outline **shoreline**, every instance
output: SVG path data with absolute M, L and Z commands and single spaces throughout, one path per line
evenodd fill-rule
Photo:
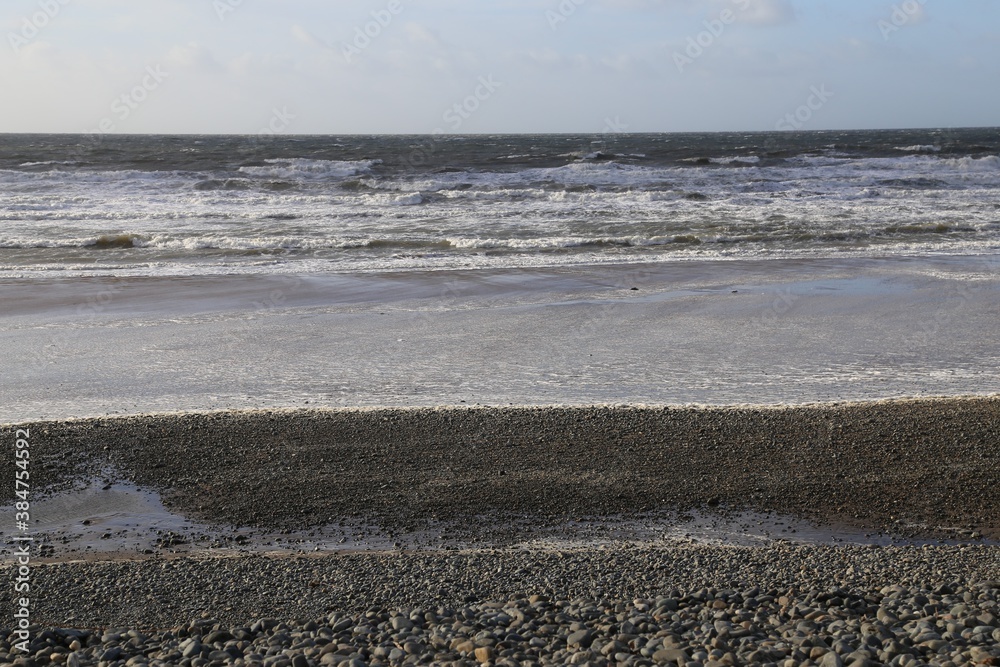
M 846 260 L 699 261 L 680 264 L 591 266 L 557 270 L 417 272 L 373 275 L 85 280 L 57 283 L 0 281 L 0 299 L 9 306 L 0 317 L 10 373 L 0 379 L 1 421 L 17 422 L 89 415 L 298 407 L 578 404 L 722 405 L 805 403 L 1000 392 L 1000 359 L 991 341 L 998 316 L 996 256 L 983 257 Z
M 915 396 L 905 395 L 855 399 L 823 400 L 813 399 L 796 402 L 755 402 L 751 401 L 725 404 L 695 402 L 679 403 L 631 402 L 576 403 L 572 402 L 545 404 L 527 402 L 498 404 L 486 403 L 442 403 L 438 405 L 388 405 L 368 404 L 352 406 L 268 407 L 220 408 L 201 410 L 165 410 L 140 413 L 103 413 L 52 419 L 34 419 L 0 422 L 0 429 L 14 429 L 34 424 L 64 425 L 111 420 L 178 418 L 197 416 L 211 417 L 223 415 L 242 416 L 314 414 L 364 414 L 383 411 L 402 412 L 424 412 L 518 410 L 526 411 L 600 409 L 611 410 L 707 410 L 723 412 L 731 410 L 769 410 L 778 411 L 805 408 L 836 408 L 852 406 L 875 406 L 891 404 L 923 403 L 941 401 L 975 401 L 1000 399 L 1000 392 Z
M 1000 262 L 1000 252 L 973 254 L 855 256 L 839 254 L 791 257 L 686 257 L 667 260 L 516 267 L 465 267 L 240 274 L 90 275 L 71 277 L 59 274 L 25 277 L 0 277 L 0 296 L 7 305 L 2 319 L 45 318 L 57 322 L 82 315 L 87 320 L 113 320 L 119 317 L 183 316 L 244 310 L 264 312 L 275 310 L 379 307 L 394 309 L 414 308 L 427 299 L 445 298 L 454 303 L 497 305 L 525 305 L 584 300 L 593 302 L 667 298 L 691 294 L 726 294 L 729 286 L 773 292 L 776 286 L 796 290 L 807 284 L 867 295 L 925 287 L 934 280 L 973 285 L 972 289 L 997 286 L 996 270 Z M 627 294 L 632 286 L 639 286 L 641 295 Z M 31 288 L 42 288 L 36 293 L 24 296 Z M 871 279 L 867 284 L 856 281 L 860 277 Z

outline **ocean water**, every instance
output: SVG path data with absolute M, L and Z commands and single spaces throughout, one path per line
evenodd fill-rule
M 349 273 L 408 270 L 528 268 L 727 259 L 990 255 L 1000 250 L 1000 129 L 784 133 L 474 136 L 291 136 L 287 137 L 0 135 L 0 278 Z

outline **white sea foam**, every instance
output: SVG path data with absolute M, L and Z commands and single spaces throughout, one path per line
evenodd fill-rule
M 420 193 L 412 193 L 405 195 L 401 195 L 393 199 L 393 204 L 400 206 L 410 206 L 422 204 L 424 200 Z
M 245 166 L 239 168 L 239 172 L 259 177 L 291 179 L 300 178 L 345 178 L 370 173 L 374 166 L 381 164 L 381 160 L 341 161 L 319 160 L 301 158 L 292 158 L 288 159 L 266 159 L 267 166 Z
M 53 160 L 48 160 L 49 161 L 26 162 L 19 165 L 21 167 L 50 166 L 70 166 L 78 164 L 78 161 L 71 160 L 67 161 Z
M 727 157 L 710 158 L 709 162 L 713 164 L 727 165 L 732 164 L 740 164 L 755 165 L 760 162 L 760 156 L 731 156 Z
M 941 146 L 935 145 L 912 145 L 914 146 L 900 147 L 896 147 L 896 150 L 907 152 L 932 152 L 936 153 L 942 150 Z
M 944 163 L 950 167 L 963 172 L 977 171 L 984 172 L 1000 172 L 1000 156 L 986 156 L 981 158 L 966 157 L 942 160 Z M 1000 173 L 996 174 L 1000 178 Z
M 853 157 L 829 152 L 763 160 L 752 154 L 660 164 L 653 159 L 636 162 L 634 153 L 580 160 L 583 152 L 549 166 L 516 169 L 495 160 L 461 170 L 395 170 L 375 160 L 272 159 L 233 171 L 51 170 L 0 170 L 0 248 L 5 249 L 0 277 L 55 270 L 137 275 L 166 271 L 182 273 L 376 270 L 512 266 L 672 260 L 693 256 L 716 258 L 996 252 L 1000 244 L 1000 157 L 947 157 L 931 151 L 909 151 L 893 157 Z

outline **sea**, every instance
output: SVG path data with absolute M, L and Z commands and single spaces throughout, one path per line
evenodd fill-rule
M 0 278 L 348 273 L 411 270 L 487 269 L 719 260 L 991 254 L 1000 249 L 1000 129 L 988 128 L 884 131 L 579 135 L 269 136 L 0 135 Z
M 0 422 L 159 412 L 252 409 L 510 405 L 774 405 L 1000 393 L 1000 129 L 984 129 L 683 134 L 350 136 L 204 136 L 0 135 Z

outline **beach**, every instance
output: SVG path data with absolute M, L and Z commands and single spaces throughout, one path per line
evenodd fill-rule
M 556 522 L 595 516 L 639 515 L 660 510 L 688 511 L 708 506 L 773 512 L 830 522 L 856 522 L 879 531 L 919 535 L 957 533 L 1000 538 L 999 452 L 988 445 L 1000 424 L 1000 400 L 993 398 L 908 400 L 791 407 L 695 408 L 470 408 L 228 412 L 101 419 L 21 425 L 37 437 L 33 478 L 37 487 L 70 487 L 89 478 L 116 476 L 161 493 L 168 507 L 184 515 L 235 526 L 311 529 L 336 521 L 366 523 L 394 530 L 425 528 L 429 522 L 449 522 L 494 542 L 520 537 L 516 519 L 527 515 L 526 532 L 546 518 Z
M 995 664 L 1000 658 L 997 620 L 1000 487 L 998 371 L 994 341 L 996 279 L 989 258 L 900 258 L 888 260 L 804 260 L 513 271 L 242 278 L 111 278 L 7 282 L 2 338 L 15 370 L 0 381 L 10 421 L 5 439 L 27 431 L 32 455 L 31 644 L 16 652 L 17 629 L 0 632 L 0 663 L 90 665 L 490 665 Z M 6 487 L 4 576 L 19 577 L 12 487 Z M 0 599 L 0 614 L 12 619 L 16 600 Z M 6 459 L 1 474 L 13 478 L 15 461 Z
M 304 137 L 252 145 L 233 137 L 121 137 L 75 161 L 58 157 L 74 138 L 16 139 L 0 147 L 0 347 L 0 435 L 16 454 L 0 460 L 5 480 L 30 471 L 30 489 L 0 484 L 3 575 L 27 597 L 0 595 L 0 665 L 338 666 L 424 664 L 491 665 L 985 665 L 1000 664 L 1000 376 L 995 135 L 970 129 L 951 133 L 888 132 L 590 137 L 551 135 L 448 139 L 424 166 L 406 160 L 415 139 L 404 137 Z
M 988 664 L 997 657 L 999 453 L 990 446 L 1000 421 L 1000 399 L 952 398 L 765 407 L 564 407 L 295 410 L 135 416 L 21 424 L 32 440 L 34 488 L 66 494 L 95 479 L 109 487 L 125 479 L 160 496 L 169 511 L 201 520 L 229 538 L 210 544 L 182 530 L 143 548 L 118 549 L 124 530 L 106 534 L 103 547 L 74 551 L 83 541 L 43 525 L 40 561 L 32 567 L 35 663 L 111 664 L 141 656 L 152 664 L 399 664 L 421 660 L 442 664 L 737 664 L 919 661 Z M 686 513 L 701 511 L 717 529 L 701 535 L 650 534 L 639 527 L 685 525 Z M 748 523 L 770 516 L 774 532 L 740 546 L 732 538 L 751 535 Z M 350 544 L 316 535 L 336 517 L 342 535 L 361 527 Z M 778 532 L 804 518 L 826 530 Z M 41 626 L 81 630 L 40 633 Z M 379 548 L 379 536 L 397 541 Z
M 811 2 L 804 0 L 207 1 L 8 0 L 1 11 L 0 81 L 9 98 L 0 114 L 0 599 L 0 667 L 1000 667 L 1000 31 L 1000 1 Z
M 50 602 L 38 611 L 67 618 L 60 626 L 101 629 L 48 633 L 37 644 L 84 663 L 145 658 L 151 663 L 232 664 L 397 664 L 421 661 L 437 664 L 666 664 L 779 664 L 791 659 L 800 664 L 916 662 L 990 665 L 996 659 L 997 548 L 808 548 L 778 545 L 765 548 L 678 546 L 667 549 L 609 549 L 598 551 L 491 551 L 448 554 L 359 554 L 319 558 L 192 559 L 64 565 L 42 568 L 37 577 Z
M 284 276 L 61 278 L 0 281 L 5 310 L 0 329 L 10 368 L 0 381 L 7 422 L 97 415 L 253 408 L 476 405 L 713 404 L 780 404 L 1000 393 L 1000 357 L 992 332 L 1000 315 L 996 256 L 686 262 L 526 270 L 405 272 Z
M 31 565 L 32 663 L 185 665 L 570 664 L 987 664 L 999 659 L 997 632 L 1000 398 L 994 338 L 996 280 L 990 259 L 903 258 L 887 260 L 803 260 L 514 271 L 238 278 L 106 278 L 5 283 L 4 345 L 17 370 L 0 380 L 11 421 L 3 436 L 30 433 L 34 547 Z M 14 498 L 7 489 L 3 536 L 15 555 Z M 0 648 L 13 663 L 14 630 Z M 1 567 L 16 581 L 16 556 Z M 1 600 L 0 611 L 10 619 L 13 601 Z

